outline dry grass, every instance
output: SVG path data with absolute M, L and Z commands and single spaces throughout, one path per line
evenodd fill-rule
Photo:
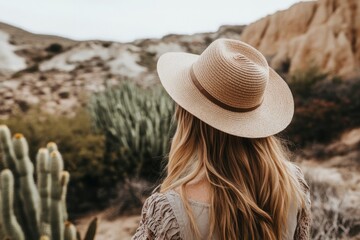
M 358 203 L 352 206 L 345 204 L 346 198 L 351 194 L 351 190 L 345 188 L 341 185 L 336 186 L 330 183 L 313 180 L 311 176 L 307 176 L 311 188 L 312 208 L 312 217 L 313 217 L 311 233 L 311 239 L 317 240 L 354 239 L 360 239 L 360 217 L 358 213 L 360 207 Z

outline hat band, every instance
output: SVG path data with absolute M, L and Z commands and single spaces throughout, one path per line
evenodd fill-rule
M 191 79 L 194 84 L 201 93 L 209 100 L 215 104 L 219 106 L 224 109 L 234 112 L 248 112 L 254 110 L 259 107 L 262 103 L 262 101 L 257 105 L 253 107 L 247 108 L 239 108 L 228 105 L 220 101 L 214 97 L 205 89 L 202 86 L 196 77 L 194 73 L 193 67 L 191 67 L 190 71 Z

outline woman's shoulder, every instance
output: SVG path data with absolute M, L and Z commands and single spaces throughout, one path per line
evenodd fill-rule
M 166 193 L 162 193 L 154 191 L 145 201 L 142 208 L 141 215 L 141 219 L 140 224 L 135 234 L 132 239 L 180 239 L 180 229 L 173 210 Z M 148 238 L 144 237 L 147 236 Z
M 300 183 L 301 187 L 304 192 L 308 192 L 310 189 L 308 184 L 305 178 L 304 174 L 302 170 L 299 166 L 292 162 L 288 161 L 287 164 L 290 171 L 293 175 L 298 181 Z
M 151 216 L 154 220 L 154 218 L 160 220 L 160 219 L 169 218 L 173 218 L 174 216 L 172 205 L 167 196 L 167 192 L 164 193 L 156 191 L 156 188 L 152 193 L 145 201 L 143 205 L 142 211 L 142 215 Z
M 152 209 L 154 213 L 164 211 L 168 208 L 174 207 L 174 201 L 176 200 L 174 197 L 174 190 L 169 190 L 165 192 L 160 192 L 160 188 L 158 185 L 152 192 L 150 196 L 145 199 L 143 206 L 143 211 L 146 209 Z

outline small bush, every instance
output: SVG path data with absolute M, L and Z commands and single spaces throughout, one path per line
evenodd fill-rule
M 306 70 L 302 71 L 298 71 L 288 77 L 288 81 L 291 89 L 293 93 L 297 99 L 295 100 L 304 101 L 308 99 L 308 98 L 313 96 L 313 86 L 319 82 L 323 81 L 329 76 L 326 74 L 321 72 L 317 67 L 313 66 Z
M 49 45 L 45 50 L 52 53 L 57 53 L 55 54 L 62 52 L 63 50 L 63 46 L 61 44 L 57 43 L 53 43 Z

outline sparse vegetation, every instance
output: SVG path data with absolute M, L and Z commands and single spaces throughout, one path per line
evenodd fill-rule
M 339 136 L 345 130 L 360 126 L 360 79 L 356 79 L 342 80 L 338 77 L 330 77 L 326 74 L 321 73 L 317 68 L 310 68 L 309 70 L 295 74 L 288 79 L 289 85 L 293 93 L 295 101 L 295 114 L 292 122 L 283 134 L 300 146 L 308 145 L 317 142 L 325 143 Z

